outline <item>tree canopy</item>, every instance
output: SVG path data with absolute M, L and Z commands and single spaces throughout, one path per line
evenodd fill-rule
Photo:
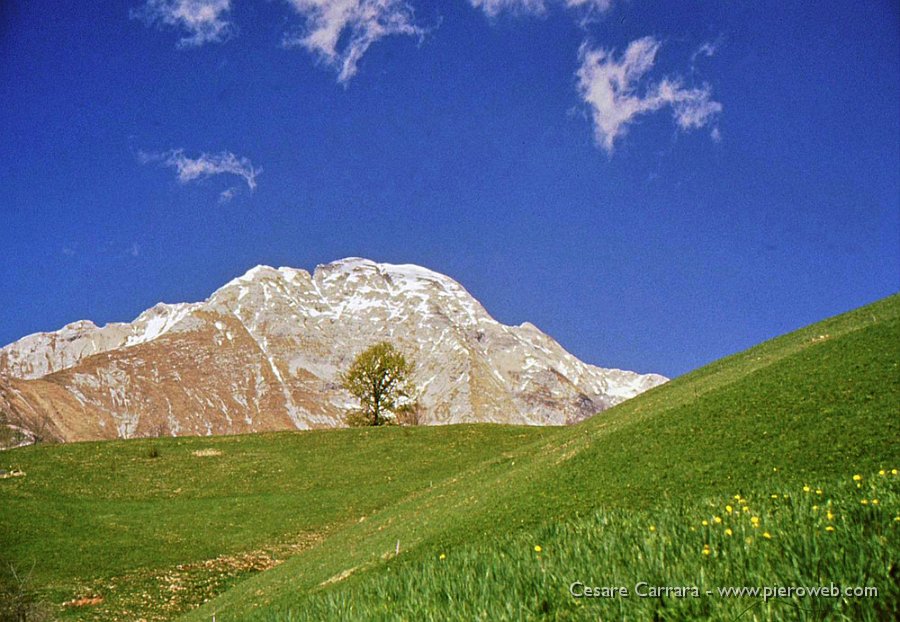
M 357 356 L 348 370 L 341 378 L 342 385 L 355 397 L 360 401 L 360 408 L 348 414 L 347 423 L 351 425 L 364 426 L 377 426 L 396 421 L 399 411 L 410 406 L 414 401 L 414 387 L 410 381 L 414 366 L 404 355 L 389 342 L 380 342 L 368 348 Z

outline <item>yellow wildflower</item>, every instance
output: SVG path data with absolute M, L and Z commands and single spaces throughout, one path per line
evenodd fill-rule
M 750 519 L 751 523 L 756 524 L 758 524 L 760 520 L 759 517 L 755 516 L 752 516 Z
M 748 513 L 750 512 L 750 508 L 746 506 L 743 507 L 743 511 L 744 513 Z
M 891 474 L 895 476 L 898 475 L 898 469 L 895 468 L 891 470 Z
M 862 476 L 859 474 L 855 474 L 852 479 L 857 482 L 861 481 L 862 480 Z
M 445 553 L 441 553 L 439 556 L 440 561 L 441 560 L 444 560 L 446 557 Z
M 715 516 L 714 519 L 713 519 L 716 524 L 721 524 L 722 522 L 722 521 L 721 517 L 717 516 Z
M 879 504 L 879 500 L 876 498 L 877 499 L 872 499 L 871 502 L 873 505 L 877 505 Z
M 834 514 L 829 510 L 826 515 L 827 520 L 831 521 L 832 520 L 834 519 Z
M 538 553 L 539 553 L 542 551 L 542 547 L 539 545 L 535 545 L 534 547 L 534 551 Z
M 880 469 L 878 473 L 880 476 L 884 476 L 886 475 L 886 471 L 884 469 Z
M 812 511 L 816 512 L 819 508 L 819 506 L 817 505 L 813 505 L 812 507 Z
M 778 494 L 772 494 L 771 497 L 773 499 L 778 499 Z
M 834 532 L 835 530 L 835 528 L 833 526 L 829 525 L 825 527 L 825 531 L 830 532 Z
M 766 531 L 761 535 L 766 539 L 770 539 L 772 538 L 771 534 L 767 531 Z
M 733 498 L 739 501 L 741 498 L 740 494 L 735 494 Z
M 700 523 L 704 526 L 708 526 L 708 521 L 705 519 Z
M 815 493 L 818 495 L 822 495 L 823 493 L 824 492 L 820 489 L 816 489 Z
M 711 554 L 711 550 L 708 544 L 705 544 L 702 550 L 702 554 L 707 556 Z
M 868 500 L 866 499 L 861 499 L 860 502 L 863 505 L 868 505 Z
M 726 513 L 731 514 L 733 510 L 732 506 L 730 505 L 726 505 L 725 507 Z
M 655 532 L 656 529 L 654 525 L 650 525 L 649 527 L 649 531 L 651 532 Z
M 731 536 L 733 535 L 733 531 L 729 528 L 727 528 L 724 530 L 724 534 L 727 536 Z M 900 518 L 899 516 L 897 520 L 900 520 Z
M 810 493 L 811 489 L 808 485 L 804 485 L 803 487 L 803 491 L 808 493 L 809 491 Z

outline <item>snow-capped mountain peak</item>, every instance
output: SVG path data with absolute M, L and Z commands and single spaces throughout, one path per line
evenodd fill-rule
M 130 322 L 98 327 L 88 321 L 73 323 L 56 332 L 28 336 L 0 350 L 0 371 L 13 384 L 5 396 L 11 407 L 37 418 L 48 401 L 39 392 L 43 378 L 53 373 L 57 426 L 60 438 L 96 438 L 152 434 L 225 433 L 271 429 L 339 426 L 352 398 L 339 386 L 338 377 L 360 351 L 378 341 L 390 340 L 416 362 L 414 382 L 419 388 L 420 419 L 431 424 L 483 421 L 542 425 L 573 423 L 665 381 L 661 376 L 600 368 L 581 362 L 531 323 L 508 327 L 495 321 L 461 285 L 449 277 L 416 265 L 393 265 L 360 258 L 349 258 L 317 266 L 313 272 L 287 267 L 257 266 L 222 286 L 203 302 L 155 305 Z

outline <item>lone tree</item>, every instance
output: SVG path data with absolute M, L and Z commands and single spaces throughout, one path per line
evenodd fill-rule
M 352 426 L 377 426 L 396 421 L 397 414 L 414 401 L 414 388 L 410 380 L 414 365 L 389 342 L 380 342 L 370 347 L 356 357 L 350 368 L 341 378 L 342 384 L 362 404 L 359 409 L 348 414 L 347 423 Z

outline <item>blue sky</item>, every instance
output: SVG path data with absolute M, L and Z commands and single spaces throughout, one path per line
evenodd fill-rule
M 157 302 L 196 301 L 258 263 L 308 268 L 347 256 L 423 265 L 456 278 L 503 323 L 533 322 L 586 362 L 674 376 L 792 329 L 900 290 L 900 6 L 895 2 L 665 2 L 642 0 L 179 0 L 36 3 L 0 2 L 0 284 L 0 344 L 85 317 L 99 323 L 129 320 Z

